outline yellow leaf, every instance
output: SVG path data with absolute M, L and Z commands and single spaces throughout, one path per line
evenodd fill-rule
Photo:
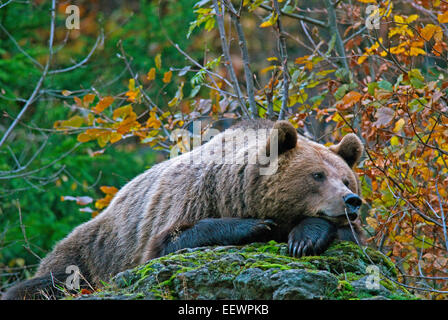
M 155 60 L 155 64 L 157 69 L 161 69 L 162 65 L 161 55 L 160 53 L 156 55 Z
M 358 2 L 365 3 L 376 3 L 376 0 L 357 0 Z
M 275 24 L 277 20 L 278 16 L 276 13 L 272 12 L 268 18 L 267 20 L 260 24 L 261 29 L 262 28 L 269 27 Z
M 113 113 L 113 119 L 115 120 L 118 118 L 124 119 L 131 114 L 132 111 L 133 113 L 132 105 L 127 105 L 116 109 Z
M 113 143 L 114 143 L 121 140 L 122 136 L 122 134 L 115 132 L 114 131 L 111 135 L 110 142 Z
M 260 71 L 261 74 L 265 74 L 267 72 L 276 68 L 278 67 L 276 66 L 271 66 L 264 68 L 261 70 Z
M 443 14 L 439 14 L 438 17 L 438 18 L 439 23 L 448 23 L 448 11 L 444 12 Z
M 93 139 L 91 136 L 85 133 L 82 133 L 78 135 L 77 140 L 82 143 L 87 142 Z
M 169 71 L 164 73 L 163 82 L 165 83 L 169 83 L 171 80 L 172 75 L 172 71 Z
M 366 55 L 362 55 L 364 56 L 360 56 L 357 61 L 358 64 L 362 64 L 367 58 L 368 56 Z
M 412 56 L 418 56 L 419 54 L 424 55 L 426 55 L 426 53 L 423 49 L 416 47 L 411 47 L 410 50 L 409 55 Z
M 391 146 L 395 146 L 399 145 L 399 138 L 397 136 L 393 136 L 390 141 Z
M 71 94 L 72 94 L 72 92 L 68 90 L 64 90 L 61 92 L 63 96 L 67 96 Z
M 156 72 L 155 68 L 151 68 L 149 72 L 147 74 L 147 80 L 151 81 L 155 79 L 156 73 Z
M 393 131 L 396 133 L 400 131 L 403 127 L 405 122 L 403 118 L 400 118 L 395 124 Z
M 78 128 L 84 123 L 84 119 L 82 117 L 78 116 L 74 116 L 69 119 L 64 121 L 58 122 L 55 123 L 55 128 L 66 127 L 71 127 Z
M 415 14 L 413 15 L 412 15 L 407 18 L 406 17 L 406 22 L 407 24 L 411 23 L 419 18 L 419 16 Z
M 135 79 L 131 78 L 130 80 L 129 78 L 129 82 L 128 87 L 129 91 L 135 91 Z

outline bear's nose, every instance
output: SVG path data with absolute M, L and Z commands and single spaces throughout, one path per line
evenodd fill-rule
M 351 220 L 355 220 L 357 217 L 357 212 L 361 206 L 362 202 L 361 198 L 357 195 L 353 193 L 352 193 L 343 197 L 344 202 L 348 210 L 348 215 L 350 219 Z

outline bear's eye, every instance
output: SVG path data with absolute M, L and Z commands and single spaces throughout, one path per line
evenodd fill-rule
M 346 179 L 344 179 L 343 182 L 346 187 L 349 187 L 349 181 Z
M 318 181 L 322 181 L 325 180 L 325 174 L 322 172 L 316 172 L 312 174 L 314 180 Z

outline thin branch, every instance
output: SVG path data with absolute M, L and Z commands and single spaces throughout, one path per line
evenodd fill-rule
M 49 56 L 46 63 L 45 67 L 40 78 L 33 91 L 31 95 L 28 99 L 25 105 L 20 112 L 16 118 L 7 130 L 0 141 L 0 148 L 5 142 L 19 121 L 25 113 L 29 107 L 34 101 L 36 96 L 40 89 L 48 73 L 52 58 L 53 52 L 53 47 L 55 24 L 55 12 L 56 0 L 52 0 L 51 17 L 51 22 L 49 44 Z
M 230 55 L 229 49 L 226 36 L 224 24 L 224 6 L 220 9 L 217 0 L 213 0 L 214 7 L 215 9 L 216 19 L 218 26 L 222 48 L 225 60 L 225 65 L 229 73 L 230 78 L 237 96 L 239 104 L 246 117 L 251 118 L 250 114 L 246 107 L 245 102 L 242 97 L 242 95 L 237 78 L 235 73 Z
M 10 0 L 5 3 L 3 4 L 0 4 L 0 9 L 4 7 L 14 1 L 15 0 Z
M 288 106 L 289 96 L 289 89 L 290 77 L 287 65 L 288 58 L 287 51 L 285 35 L 283 33 L 283 28 L 281 22 L 279 5 L 277 0 L 273 0 L 274 10 L 277 15 L 278 43 L 281 59 L 282 68 L 283 76 L 283 87 L 282 104 L 279 115 L 279 120 L 283 120 L 285 117 L 285 113 Z
M 338 53 L 342 59 L 343 65 L 344 68 L 348 71 L 349 71 L 349 67 L 347 61 L 344 45 L 340 34 L 339 31 L 337 23 L 336 16 L 335 8 L 331 0 L 325 0 L 326 7 L 328 12 L 328 17 L 329 21 L 328 26 L 329 31 L 334 33 L 336 37 L 336 46 Z
M 254 88 L 253 75 L 251 71 L 249 66 L 250 62 L 246 39 L 245 38 L 243 29 L 240 22 L 240 13 L 236 12 L 232 5 L 231 1 L 226 1 L 230 7 L 231 17 L 236 29 L 239 41 L 239 44 L 241 51 L 243 63 L 247 90 L 249 105 L 251 112 L 253 117 L 257 118 L 258 112 L 255 100 L 254 93 Z
M 83 65 L 88 62 L 88 61 L 95 51 L 100 42 L 103 42 L 104 40 L 104 35 L 102 31 L 101 33 L 98 37 L 94 45 L 91 50 L 85 58 L 81 61 L 69 67 L 62 69 L 53 70 L 48 73 L 49 74 L 53 74 L 62 73 L 66 72 L 71 71 Z
M 23 223 L 22 219 L 22 215 L 21 208 L 19 200 L 16 201 L 19 214 L 19 219 L 20 225 L 25 242 L 25 245 L 23 246 L 27 251 L 40 260 L 41 260 L 41 257 L 39 256 L 33 251 L 32 250 L 29 243 L 26 233 L 25 225 Z
M 38 68 L 43 69 L 44 67 L 36 60 L 27 53 L 18 43 L 14 38 L 2 24 L 0 22 L 0 28 L 8 37 L 14 44 L 21 53 L 23 54 L 35 64 Z
M 292 13 L 288 13 L 280 10 L 281 15 L 283 15 L 292 18 L 302 21 L 310 23 L 320 27 L 326 28 L 327 26 L 327 24 L 326 23 L 319 20 L 315 19 L 305 16 L 297 14 Z M 272 12 L 274 9 L 266 5 L 262 4 L 261 3 L 260 8 L 261 8 Z

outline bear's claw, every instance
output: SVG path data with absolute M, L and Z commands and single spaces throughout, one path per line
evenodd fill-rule
M 336 233 L 336 229 L 333 224 L 325 220 L 317 218 L 308 218 L 303 221 L 290 232 L 288 239 L 288 244 L 289 254 L 295 257 L 314 255 L 320 254 L 325 251 L 334 238 Z

